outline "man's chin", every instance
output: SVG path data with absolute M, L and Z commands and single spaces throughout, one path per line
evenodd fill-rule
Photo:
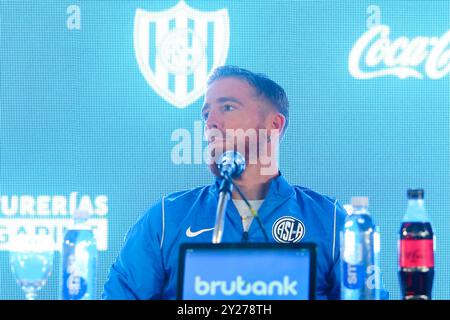
M 216 164 L 210 164 L 208 165 L 209 169 L 214 176 L 216 177 L 220 177 L 220 173 Z
M 228 150 L 233 150 L 233 146 L 228 146 L 220 141 L 216 141 L 208 144 L 208 154 L 209 152 L 208 165 L 210 169 L 210 170 L 215 176 L 219 176 L 220 175 L 217 167 L 217 163 L 220 163 L 223 153 Z

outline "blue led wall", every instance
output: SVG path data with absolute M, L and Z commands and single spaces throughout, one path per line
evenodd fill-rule
M 433 295 L 435 299 L 450 299 L 450 177 L 449 173 L 450 5 L 448 1 L 176 1 L 1 1 L 0 224 L 0 299 L 22 299 L 24 295 L 12 276 L 8 262 L 11 236 L 19 230 L 30 232 L 46 229 L 58 243 L 74 209 L 83 209 L 92 212 L 99 244 L 98 297 L 109 269 L 120 249 L 126 232 L 146 209 L 165 194 L 210 183 L 212 178 L 206 166 L 196 155 L 202 150 L 200 114 L 204 81 L 213 67 L 224 64 L 236 65 L 266 74 L 285 88 L 291 103 L 290 125 L 281 147 L 280 168 L 289 181 L 338 198 L 345 205 L 353 195 L 367 195 L 370 200 L 370 209 L 381 230 L 382 269 L 385 286 L 394 300 L 400 298 L 397 270 L 397 238 L 401 220 L 406 208 L 406 189 L 413 187 L 424 187 L 426 204 L 436 235 L 436 272 Z M 175 161 L 172 150 L 180 142 L 174 133 L 181 129 L 189 134 L 191 145 L 190 164 Z M 38 298 L 58 299 L 60 257 L 57 252 L 53 272 Z

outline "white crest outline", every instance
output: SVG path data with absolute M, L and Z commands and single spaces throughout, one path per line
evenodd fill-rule
M 204 94 L 205 87 L 207 79 L 215 68 L 225 64 L 228 54 L 230 30 L 229 23 L 228 10 L 225 8 L 214 11 L 201 11 L 191 8 L 182 0 L 177 5 L 164 11 L 151 12 L 138 8 L 135 13 L 133 39 L 135 56 L 140 71 L 151 88 L 160 96 L 169 103 L 178 108 L 185 108 L 194 102 Z M 206 70 L 207 66 L 206 59 L 202 62 L 205 73 L 198 72 L 196 76 L 197 82 L 202 84 L 195 84 L 193 90 L 187 94 L 174 93 L 169 90 L 168 85 L 162 84 L 157 78 L 151 69 L 148 62 L 149 54 L 149 33 L 148 22 L 167 21 L 175 17 L 187 17 L 204 24 L 212 21 L 219 30 L 217 33 L 221 34 L 222 43 L 215 40 L 217 36 L 215 31 L 213 44 L 207 44 L 214 47 L 213 62 L 210 70 Z M 180 83 L 179 87 L 183 85 L 182 75 L 176 81 Z M 165 37 L 168 33 L 163 33 L 160 37 Z M 162 68 L 162 66 L 158 66 L 155 68 Z M 161 74 L 163 72 L 155 72 Z M 187 82 L 185 85 L 187 90 Z

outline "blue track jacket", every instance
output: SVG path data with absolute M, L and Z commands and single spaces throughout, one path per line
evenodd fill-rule
M 107 280 L 104 286 L 103 299 L 176 299 L 177 274 L 179 247 L 181 243 L 190 242 L 211 243 L 218 197 L 219 179 L 214 184 L 168 195 L 148 210 L 128 232 L 122 249 L 111 269 Z M 271 181 L 268 194 L 258 212 L 271 242 L 314 242 L 317 246 L 317 268 L 316 299 L 340 299 L 340 272 L 339 233 L 343 226 L 346 212 L 336 200 L 299 186 L 292 186 L 280 175 Z M 222 242 L 241 242 L 243 234 L 242 220 L 232 201 L 229 200 L 226 214 Z M 257 222 L 253 221 L 249 230 L 249 242 L 264 242 L 264 236 Z M 275 227 L 277 221 L 286 218 L 295 218 L 297 227 L 289 232 Z

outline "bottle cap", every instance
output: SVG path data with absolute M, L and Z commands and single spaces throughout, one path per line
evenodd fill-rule
M 353 207 L 368 207 L 369 203 L 369 201 L 368 197 L 362 196 L 356 196 L 351 198 L 351 203 Z
M 422 189 L 408 189 L 407 191 L 407 195 L 408 199 L 424 199 L 424 190 Z

